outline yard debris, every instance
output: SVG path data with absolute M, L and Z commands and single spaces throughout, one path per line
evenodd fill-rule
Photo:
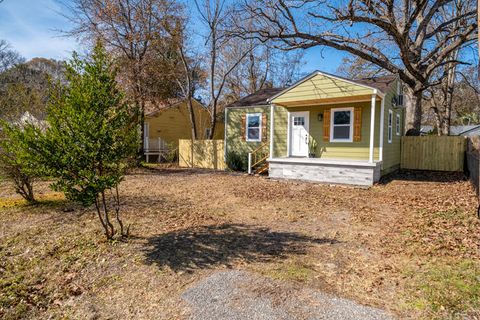
M 131 238 L 126 242 L 109 243 L 98 237 L 100 231 L 92 214 L 72 214 L 61 211 L 65 200 L 42 202 L 37 206 L 14 205 L 0 209 L 0 317 L 49 318 L 84 318 L 93 315 L 98 318 L 184 319 L 190 308 L 179 296 L 189 287 L 218 271 L 239 270 L 262 275 L 299 288 L 307 288 L 355 301 L 361 304 L 386 310 L 400 318 L 420 318 L 453 317 L 467 307 L 471 315 L 480 308 L 479 302 L 462 295 L 476 291 L 474 287 L 464 290 L 480 269 L 480 221 L 475 218 L 477 200 L 471 186 L 461 175 L 440 173 L 400 173 L 369 189 L 280 181 L 205 170 L 151 168 L 147 170 L 137 169 L 126 178 L 122 185 L 122 206 L 127 220 L 136 221 Z M 438 280 L 450 278 L 454 286 L 442 295 L 428 296 L 429 288 L 443 288 Z M 13 196 L 8 185 L 3 182 L 0 186 L 0 198 L 9 199 Z M 430 299 L 442 299 L 443 310 L 430 308 Z M 49 199 L 48 181 L 37 187 Z M 459 266 L 469 266 L 464 272 Z M 79 287 L 68 288 L 69 283 Z

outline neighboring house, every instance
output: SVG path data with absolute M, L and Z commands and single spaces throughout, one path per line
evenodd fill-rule
M 145 155 L 148 163 L 152 155 L 155 160 L 161 160 L 161 157 L 167 157 L 177 152 L 179 139 L 192 139 L 190 116 L 186 101 L 177 101 L 167 101 L 157 104 L 151 104 L 146 108 L 144 132 Z M 196 100 L 193 100 L 193 104 L 197 134 L 197 139 L 205 139 L 208 135 L 210 128 L 210 115 L 206 107 Z M 219 119 L 216 124 L 216 128 L 215 139 L 223 139 L 224 126 L 223 119 Z
M 479 136 L 480 134 L 480 125 L 463 125 L 461 126 L 451 126 L 450 129 L 450 136 Z M 432 134 L 436 127 L 428 125 L 424 125 L 421 129 L 421 134 L 424 135 Z
M 404 111 L 401 84 L 396 76 L 388 76 L 376 78 L 353 80 L 343 78 L 323 72 L 317 71 L 285 89 L 265 89 L 246 97 L 228 106 L 225 115 L 225 153 L 227 158 L 233 152 L 247 157 L 247 153 L 252 153 L 252 163 L 263 159 L 254 155 L 266 149 L 268 153 L 269 177 L 306 180 L 321 182 L 361 185 L 371 185 L 379 180 L 381 176 L 389 173 L 399 168 L 401 151 L 400 143 L 404 125 Z M 260 164 L 253 169 L 258 172 L 266 168 Z

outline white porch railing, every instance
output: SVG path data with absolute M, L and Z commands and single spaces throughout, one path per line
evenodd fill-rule
M 144 154 L 146 157 L 146 161 L 149 162 L 150 158 L 150 156 L 157 156 L 159 162 L 161 160 L 162 156 L 166 156 L 172 151 L 170 146 L 167 142 L 160 138 L 147 138 L 146 140 L 145 138 L 144 150 Z

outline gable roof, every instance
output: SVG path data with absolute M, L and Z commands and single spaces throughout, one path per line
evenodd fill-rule
M 177 107 L 181 105 L 186 102 L 186 99 L 174 98 L 170 99 L 167 99 L 159 101 L 151 101 L 146 103 L 145 108 L 145 116 L 147 117 L 151 117 L 156 115 L 162 111 Z M 192 100 L 193 102 L 193 106 L 199 105 L 204 107 L 202 103 L 197 100 L 198 99 L 193 98 Z
M 229 104 L 226 108 L 242 107 L 257 106 L 262 106 L 269 105 L 269 99 L 283 90 L 283 88 L 265 88 L 238 100 L 236 102 Z
M 476 135 L 478 130 L 478 134 L 480 134 L 480 125 L 461 125 L 457 126 L 451 126 L 450 129 L 450 136 L 471 135 Z M 421 127 L 421 133 L 426 134 L 427 134 L 431 132 L 435 129 L 435 127 L 430 125 L 425 125 Z
M 381 93 L 386 94 L 395 80 L 397 80 L 397 76 L 395 75 L 387 75 L 383 76 L 374 77 L 366 78 L 365 78 L 350 80 L 359 83 L 375 88 L 381 92 Z
M 480 125 L 467 125 L 463 126 L 453 126 L 449 129 L 451 130 L 451 135 L 466 135 L 473 134 L 477 131 L 479 131 L 480 134 Z
M 350 79 L 325 72 L 317 70 L 307 76 L 301 79 L 295 83 L 291 86 L 283 90 L 268 100 L 271 101 L 279 97 L 293 89 L 303 83 L 317 76 L 322 76 L 333 79 L 342 81 L 376 91 L 382 96 L 385 95 L 390 88 L 393 82 L 397 79 L 397 75 L 389 75 L 377 77 L 364 78 L 354 79 Z

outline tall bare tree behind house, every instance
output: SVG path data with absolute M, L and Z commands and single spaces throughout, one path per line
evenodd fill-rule
M 144 135 L 144 128 L 145 106 L 147 101 L 152 99 L 149 85 L 155 82 L 151 81 L 153 75 L 148 73 L 150 63 L 155 63 L 155 58 L 152 54 L 152 46 L 159 41 L 163 41 L 168 35 L 165 30 L 165 26 L 174 19 L 181 7 L 173 0 L 75 0 L 71 1 L 59 0 L 67 10 L 66 16 L 72 23 L 74 27 L 64 32 L 88 43 L 99 40 L 103 42 L 107 50 L 116 57 L 118 63 L 121 68 L 123 79 L 122 84 L 126 85 L 127 91 L 134 102 L 138 113 L 138 119 L 142 138 Z M 144 142 L 141 138 L 141 146 L 139 152 L 142 153 L 144 148 Z
M 407 128 L 411 134 L 418 134 L 421 126 L 422 110 L 422 101 L 426 89 L 437 83 L 440 79 L 432 80 L 432 74 L 439 68 L 448 63 L 458 64 L 466 62 L 461 60 L 461 55 L 455 60 L 451 60 L 451 53 L 472 45 L 476 42 L 478 30 L 476 0 L 350 0 L 332 2 L 328 1 L 300 0 L 295 1 L 283 0 L 244 0 L 238 14 L 254 20 L 255 24 L 253 30 L 242 30 L 240 25 L 238 31 L 245 37 L 255 37 L 265 41 L 273 41 L 277 47 L 287 50 L 316 47 L 329 47 L 352 54 L 375 64 L 393 74 L 398 74 L 407 87 L 412 102 L 407 114 Z M 466 9 L 462 14 L 451 16 L 444 16 L 439 12 L 443 8 L 454 5 L 461 1 Z M 460 28 L 449 28 L 453 24 L 458 24 Z

